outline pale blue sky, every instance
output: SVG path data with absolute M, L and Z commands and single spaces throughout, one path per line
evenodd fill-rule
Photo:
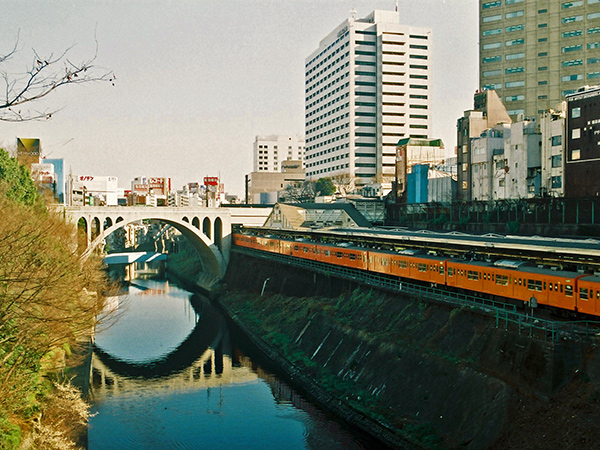
M 17 137 L 39 137 L 45 154 L 53 158 L 65 158 L 66 166 L 78 175 L 116 175 L 121 187 L 128 187 L 132 178 L 145 175 L 171 177 L 177 188 L 190 181 L 201 181 L 203 177 L 220 175 L 228 192 L 243 195 L 244 174 L 252 171 L 252 145 L 256 135 L 304 134 L 304 59 L 318 47 L 319 41 L 349 16 L 349 11 L 354 8 L 362 18 L 375 9 L 394 10 L 395 0 L 178 0 L 102 0 L 40 0 L 32 1 L 0 0 L 0 54 L 9 51 L 18 35 L 20 52 L 9 64 L 5 63 L 0 69 L 11 72 L 22 71 L 33 58 L 32 48 L 43 56 L 73 47 L 68 54 L 75 62 L 94 54 L 96 36 L 99 47 L 96 65 L 116 73 L 117 83 L 71 86 L 48 98 L 49 108 L 61 110 L 49 121 L 12 124 L 0 122 L 0 146 L 14 147 Z M 399 0 L 400 23 L 433 28 L 433 80 L 432 137 L 443 138 L 447 149 L 456 146 L 455 124 L 464 111 L 471 108 L 478 77 L 478 0 Z

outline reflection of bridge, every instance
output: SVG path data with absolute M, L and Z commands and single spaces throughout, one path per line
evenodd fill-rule
M 71 223 L 76 224 L 85 231 L 87 242 L 86 257 L 101 246 L 108 235 L 130 223 L 142 220 L 157 220 L 171 225 L 183 234 L 197 251 L 202 261 L 204 271 L 219 278 L 224 275 L 229 259 L 229 253 L 231 245 L 231 234 L 232 224 L 237 224 L 249 226 L 261 226 L 272 209 L 268 207 L 228 208 L 149 207 L 115 207 L 69 206 L 64 208 L 64 214 Z
M 134 389 L 142 384 L 147 387 L 150 383 L 155 387 L 176 388 L 180 390 L 188 388 L 193 389 L 200 387 L 214 387 L 232 383 L 241 383 L 256 379 L 257 375 L 249 368 L 240 368 L 232 363 L 232 352 L 228 329 L 224 318 L 217 313 L 213 308 L 197 298 L 192 297 L 191 302 L 198 320 L 193 330 L 175 350 L 157 360 L 145 362 L 126 362 L 111 355 L 96 346 L 92 355 L 91 374 L 91 387 L 95 396 L 103 396 L 109 391 L 122 391 Z

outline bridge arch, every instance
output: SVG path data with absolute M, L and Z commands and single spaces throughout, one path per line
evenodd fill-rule
M 224 275 L 228 261 L 229 250 L 231 243 L 231 231 L 230 212 L 226 210 L 204 208 L 186 212 L 178 208 L 165 207 L 161 208 L 105 207 L 94 208 L 86 207 L 66 207 L 65 211 L 73 224 L 80 224 L 87 237 L 87 248 L 82 257 L 87 257 L 96 249 L 100 247 L 107 236 L 131 223 L 146 219 L 159 221 L 170 225 L 177 229 L 189 242 L 194 247 L 202 262 L 203 271 L 220 278 Z M 215 242 L 203 230 L 207 218 L 209 224 L 213 222 L 219 225 L 220 232 Z M 93 233 L 92 228 L 99 231 Z
M 197 216 L 195 216 L 192 220 L 192 224 L 195 228 L 200 229 L 200 224 L 199 220 Z
M 209 218 L 207 217 L 205 217 L 203 221 L 202 230 L 205 235 L 210 239 L 211 237 L 211 223 Z

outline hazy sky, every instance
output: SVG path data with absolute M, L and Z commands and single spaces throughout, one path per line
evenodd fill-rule
M 116 73 L 116 84 L 104 83 L 69 86 L 49 97 L 46 103 L 52 109 L 60 109 L 51 120 L 13 124 L 0 121 L 0 147 L 15 147 L 16 137 L 41 138 L 43 152 L 51 158 L 62 158 L 75 175 L 117 175 L 120 187 L 128 187 L 135 176 L 171 176 L 177 189 L 189 181 L 202 181 L 203 177 L 221 175 L 227 192 L 243 195 L 244 175 L 252 171 L 252 146 L 256 135 L 285 134 L 304 134 L 304 59 L 318 47 L 319 41 L 348 17 L 353 8 L 360 19 L 375 9 L 394 10 L 396 1 L 338 0 L 103 0 L 30 0 L 0 0 L 0 55 L 10 51 L 18 37 L 19 53 L 0 69 L 13 74 L 23 72 L 33 59 L 33 49 L 44 58 L 70 48 L 68 55 L 75 63 L 93 56 L 98 41 L 97 67 Z M 433 29 L 432 138 L 442 138 L 447 149 L 456 146 L 455 125 L 464 110 L 471 109 L 478 76 L 478 0 L 399 0 L 400 23 L 428 27 Z

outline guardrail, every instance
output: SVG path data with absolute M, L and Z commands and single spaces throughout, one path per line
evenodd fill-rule
M 430 287 L 417 284 L 398 278 L 361 270 L 332 265 L 325 263 L 295 257 L 236 246 L 232 246 L 231 251 L 314 271 L 320 273 L 354 281 L 394 293 L 400 293 L 431 301 L 475 309 L 495 318 L 497 328 L 503 327 L 508 330 L 511 326 L 516 328 L 520 334 L 526 332 L 531 337 L 541 338 L 555 342 L 566 336 L 572 337 L 576 336 L 589 337 L 600 335 L 600 322 L 594 321 L 556 321 L 535 317 L 530 314 L 519 312 L 514 304 L 505 303 L 482 297 L 450 291 L 436 287 Z

